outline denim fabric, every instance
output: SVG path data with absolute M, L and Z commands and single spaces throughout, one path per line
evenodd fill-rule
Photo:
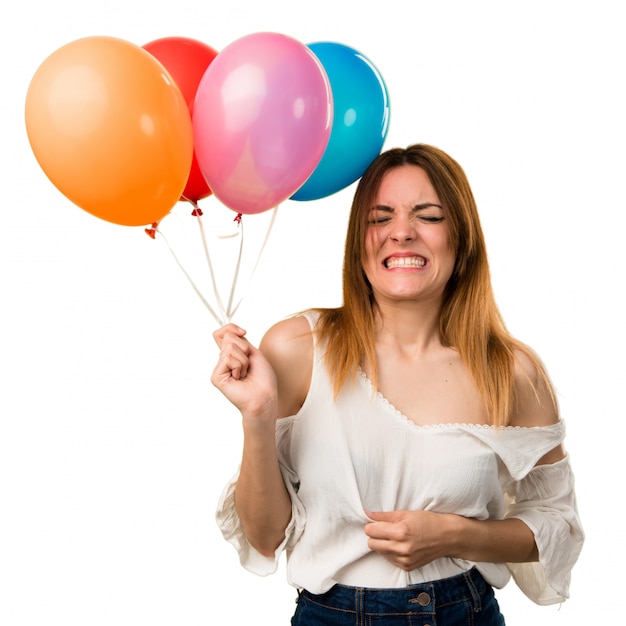
M 491 587 L 477 570 L 474 568 L 468 572 L 438 581 L 413 585 L 398 589 L 374 589 L 336 585 L 324 594 L 314 595 L 304 590 L 299 593 L 297 609 L 291 621 L 292 626 L 490 626 L 504 626 L 505 622 Z

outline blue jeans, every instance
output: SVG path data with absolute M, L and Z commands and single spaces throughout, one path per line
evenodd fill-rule
M 291 621 L 292 626 L 493 626 L 504 626 L 505 622 L 491 586 L 487 583 L 477 569 L 473 569 L 460 575 L 437 581 L 412 585 L 404 588 L 376 589 L 336 585 L 324 594 L 316 595 L 303 590 L 299 594 L 297 609 Z

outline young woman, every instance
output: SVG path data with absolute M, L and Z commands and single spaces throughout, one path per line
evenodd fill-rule
M 382 152 L 360 180 L 354 197 L 345 247 L 342 308 L 310 310 L 278 323 L 267 332 L 258 350 L 245 339 L 245 331 L 230 323 L 213 334 L 221 352 L 211 380 L 242 413 L 244 441 L 240 470 L 224 491 L 216 517 L 224 535 L 237 549 L 243 566 L 261 575 L 275 571 L 280 554 L 286 550 L 289 582 L 298 589 L 299 599 L 292 625 L 421 623 L 494 625 L 504 623 L 492 589 L 504 587 L 512 575 L 522 590 L 537 604 L 559 603 L 567 598 L 571 570 L 583 544 L 583 533 L 577 512 L 572 471 L 562 444 L 565 434 L 550 381 L 536 353 L 508 333 L 494 301 L 483 234 L 471 189 L 462 168 L 442 150 L 422 144 Z

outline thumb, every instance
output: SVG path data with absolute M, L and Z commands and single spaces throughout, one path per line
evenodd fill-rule
M 391 522 L 391 523 L 399 521 L 403 516 L 401 511 L 390 511 L 386 512 L 378 511 L 380 512 L 365 511 L 366 514 L 371 520 L 379 522 Z

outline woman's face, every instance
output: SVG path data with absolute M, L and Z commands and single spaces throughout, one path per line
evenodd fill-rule
M 445 287 L 454 269 L 455 257 L 449 230 L 440 201 L 424 170 L 415 165 L 406 165 L 391 169 L 385 173 L 369 213 L 366 235 L 366 254 L 364 269 L 378 303 L 408 300 L 432 301 L 436 304 L 441 304 Z

